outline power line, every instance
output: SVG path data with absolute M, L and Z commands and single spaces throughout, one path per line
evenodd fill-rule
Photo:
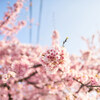
M 37 43 L 39 43 L 40 35 L 40 28 L 41 22 L 42 10 L 43 0 L 40 0 L 40 4 L 39 15 L 39 20 L 38 18 L 39 24 L 37 30 Z
M 30 2 L 29 6 L 30 10 L 29 15 L 30 13 L 29 17 L 30 15 L 29 21 L 30 19 L 29 24 L 30 22 L 29 34 L 29 42 L 32 43 L 32 0 L 30 0 Z

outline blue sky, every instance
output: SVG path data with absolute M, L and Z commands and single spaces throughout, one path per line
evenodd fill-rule
M 44 46 L 47 45 L 51 45 L 51 36 L 55 25 L 55 28 L 59 31 L 60 35 L 60 43 L 61 45 L 63 41 L 68 35 L 69 39 L 66 45 L 67 50 L 69 53 L 78 54 L 80 49 L 84 49 L 86 48 L 85 41 L 84 43 L 81 39 L 81 36 L 88 37 L 100 30 L 100 0 L 43 0 L 43 5 L 41 22 L 40 35 L 40 37 L 39 44 Z M 38 23 L 39 11 L 40 0 L 33 0 L 33 15 L 34 21 L 32 29 L 33 29 L 32 38 L 32 44 L 35 45 L 36 45 L 37 29 L 37 25 L 34 24 Z M 22 43 L 29 43 L 29 31 L 28 22 L 27 26 L 22 29 L 17 36 Z M 7 1 L 10 1 L 12 6 L 12 4 L 17 0 L 0 0 L 0 19 L 2 19 L 4 13 L 7 9 L 6 10 L 7 5 Z M 29 12 L 27 12 L 23 9 L 22 8 L 19 19 L 20 20 L 22 19 L 27 20 L 27 17 L 29 17 Z M 29 2 L 28 2 L 23 6 L 27 7 L 29 4 Z

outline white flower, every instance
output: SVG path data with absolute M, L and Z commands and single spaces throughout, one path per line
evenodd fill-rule
M 3 74 L 2 76 L 2 80 L 5 84 L 9 78 L 10 77 L 6 74 Z
M 8 75 L 10 75 L 10 77 L 15 77 L 16 75 L 16 73 L 12 71 L 8 71 Z

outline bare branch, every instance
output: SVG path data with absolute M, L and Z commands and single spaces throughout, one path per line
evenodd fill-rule
M 39 65 L 34 65 L 33 68 L 37 68 L 42 66 L 42 64 L 37 64 Z
M 67 42 L 68 38 L 67 36 L 66 38 L 63 42 L 62 46 L 64 47 L 64 44 Z
M 16 81 L 15 82 L 15 83 L 25 81 L 32 77 L 32 76 L 36 75 L 37 71 L 33 72 L 35 73 L 32 73 L 28 76 L 23 78 Z
M 92 88 L 95 87 L 100 87 L 100 85 L 89 85 L 90 82 L 86 83 L 88 84 L 83 84 L 82 82 L 77 80 L 77 79 L 74 78 L 72 79 L 79 83 L 81 84 L 81 85 L 77 91 L 76 92 L 76 93 L 80 93 L 78 92 L 84 87 L 85 87 L 89 88 L 88 92 L 89 92 L 94 89 Z
M 11 89 L 9 85 L 6 83 L 4 83 L 0 85 L 0 87 L 4 87 L 5 88 L 6 87 L 9 91 Z M 8 97 L 9 99 L 7 100 L 13 100 L 12 96 L 8 91 Z

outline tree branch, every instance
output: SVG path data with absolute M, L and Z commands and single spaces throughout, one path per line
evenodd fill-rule
M 23 78 L 16 81 L 15 82 L 15 83 L 25 81 L 27 80 L 38 73 L 36 70 L 33 74 L 32 72 L 29 76 Z M 37 68 L 41 66 L 42 66 L 42 64 L 38 64 L 36 65 L 35 65 L 31 68 Z
M 39 65 L 34 65 L 33 68 L 37 68 L 42 66 L 42 64 L 37 64 Z
M 7 83 L 3 83 L 5 84 L 1 84 L 0 87 L 4 87 L 5 89 L 5 87 L 10 91 L 11 88 L 10 87 Z M 13 100 L 12 96 L 8 91 L 8 100 Z
M 10 18 L 10 16 L 8 16 L 7 19 L 0 24 L 0 29 L 6 22 L 7 24 L 7 22 Z
M 78 81 L 78 80 L 74 78 L 72 79 L 79 83 L 81 84 L 81 85 L 77 91 L 76 92 L 76 93 L 80 93 L 78 92 L 84 87 L 85 87 L 89 88 L 88 92 L 89 92 L 94 89 L 92 88 L 95 87 L 100 87 L 100 85 L 89 85 L 90 82 L 89 82 L 85 84 L 84 84 L 80 81 Z
M 28 76 L 24 78 L 18 80 L 13 83 L 15 83 L 25 81 L 32 77 L 32 76 L 36 75 L 37 71 L 33 72 L 35 73 L 32 73 Z
M 28 79 L 37 74 L 37 71 L 36 71 L 32 73 L 28 76 L 18 80 L 14 82 L 15 84 L 19 82 L 25 81 L 29 84 L 33 84 L 35 87 L 40 89 L 41 88 L 37 86 L 36 83 L 32 82 L 29 82 Z M 6 87 L 10 92 L 11 87 L 6 83 L 2 83 L 4 84 L 0 84 L 0 87 L 4 87 L 5 88 Z M 13 100 L 12 96 L 8 91 L 8 97 L 9 99 L 7 100 Z M 36 68 L 42 66 L 42 64 L 37 64 L 39 65 L 34 65 L 33 68 Z

